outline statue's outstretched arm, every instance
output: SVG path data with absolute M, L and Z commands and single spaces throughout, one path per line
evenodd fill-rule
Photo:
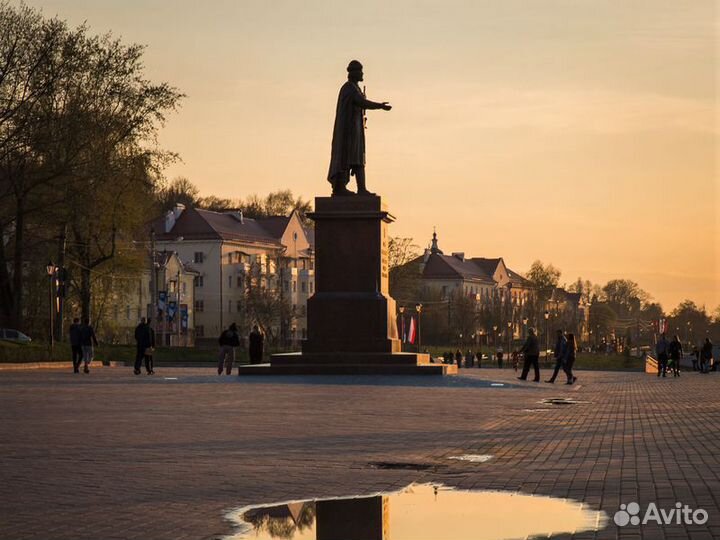
M 378 109 L 390 110 L 391 106 L 386 102 L 379 103 L 368 100 L 358 93 L 354 99 L 354 104 L 359 107 L 365 109 L 373 110 Z

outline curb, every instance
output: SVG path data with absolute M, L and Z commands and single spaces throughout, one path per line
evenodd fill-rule
M 38 362 L 16 363 L 0 363 L 0 371 L 34 370 L 42 369 L 59 370 L 72 370 L 74 364 L 71 362 Z M 94 369 L 105 367 L 115 367 L 124 366 L 125 363 L 113 361 L 106 362 L 100 361 L 94 361 L 89 365 Z

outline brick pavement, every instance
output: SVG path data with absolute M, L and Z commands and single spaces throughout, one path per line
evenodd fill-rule
M 154 377 L 134 377 L 129 368 L 106 368 L 87 375 L 53 371 L 0 372 L 0 539 L 215 538 L 232 530 L 223 516 L 228 510 L 251 503 L 354 494 L 399 488 L 413 481 L 436 481 L 461 488 L 509 490 L 572 498 L 605 510 L 611 518 L 621 502 L 657 503 L 670 509 L 677 500 L 709 511 L 710 521 L 704 526 L 627 527 L 621 530 L 613 524 L 598 533 L 577 534 L 574 538 L 720 538 L 720 398 L 720 376 L 686 373 L 679 379 L 660 379 L 640 373 L 580 371 L 579 386 L 517 383 L 511 370 L 463 370 L 458 377 L 315 377 L 257 378 L 219 377 L 206 369 L 164 369 Z M 385 461 L 432 465 L 425 471 L 376 469 L 370 464 Z M 465 453 L 494 455 L 487 463 L 462 462 L 446 458 Z M 589 403 L 549 405 L 538 402 L 548 397 L 572 397 Z M 491 388 L 493 380 L 511 385 Z

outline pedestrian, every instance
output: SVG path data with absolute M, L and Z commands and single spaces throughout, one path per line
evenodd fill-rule
M 500 369 L 502 369 L 503 365 L 503 350 L 502 346 L 498 346 L 496 350 L 498 367 Z
M 134 332 L 134 338 L 136 342 L 136 353 L 134 367 L 134 375 L 140 375 L 143 361 L 146 359 L 147 349 L 149 349 L 152 345 L 150 330 L 145 317 L 142 317 Z M 150 374 L 149 362 L 145 361 L 147 373 Z
M 94 347 L 98 347 L 98 342 L 93 328 L 90 324 L 89 318 L 84 318 L 80 331 L 80 337 L 83 356 L 84 370 L 83 368 L 84 373 L 89 373 L 89 367 L 94 357 Z
M 713 361 L 713 345 L 709 338 L 706 338 L 701 351 L 701 363 L 702 369 L 700 370 L 704 373 L 708 373 L 710 370 L 710 366 Z M 713 370 L 715 370 L 715 367 L 713 363 Z
M 700 357 L 700 352 L 697 346 L 698 345 L 693 345 L 692 351 L 691 353 L 692 357 L 693 371 L 698 371 L 699 369 Z
M 549 383 L 554 383 L 560 370 L 563 366 L 563 359 L 564 361 L 568 341 L 565 336 L 562 329 L 558 329 L 556 341 L 554 349 L 554 353 L 555 365 L 553 373 L 550 379 L 544 382 Z
M 477 366 L 477 368 L 480 369 L 481 367 L 482 355 L 482 351 L 481 349 L 476 352 Z
M 264 344 L 264 336 L 260 331 L 258 325 L 254 325 L 252 330 L 249 335 L 248 340 L 250 363 L 253 364 L 258 364 L 262 363 Z
M 572 368 L 576 358 L 577 346 L 574 334 L 569 332 L 567 336 L 567 341 L 563 355 L 562 362 L 563 368 L 567 376 L 567 380 L 566 384 L 571 385 L 575 383 L 577 379 L 572 372 Z
M 465 356 L 465 362 L 466 362 L 465 366 L 468 368 L 473 368 L 474 366 L 474 356 L 472 351 L 468 349 Z
M 663 333 L 657 343 L 655 348 L 657 357 L 658 367 L 658 378 L 661 374 L 665 378 L 667 369 L 668 361 L 669 344 L 667 341 L 665 332 Z
M 222 375 L 224 369 L 227 375 L 231 374 L 232 369 L 235 358 L 236 349 L 240 344 L 239 334 L 238 333 L 236 324 L 232 323 L 227 329 L 222 332 L 218 340 L 220 348 L 217 371 L 218 371 L 218 375 Z
M 79 368 L 82 362 L 83 356 L 81 342 L 81 327 L 79 318 L 74 318 L 72 323 L 69 328 L 69 338 L 71 347 L 73 367 L 74 373 L 79 373 Z
M 150 337 L 150 346 L 146 349 L 145 354 L 145 364 L 148 374 L 155 374 L 154 369 L 154 351 L 156 346 L 155 339 L 155 332 L 152 326 L 151 322 L 151 318 L 147 318 L 147 326 Z
M 538 339 L 534 328 L 528 328 L 528 336 L 520 351 L 524 356 L 523 369 L 520 376 L 518 379 L 523 380 L 527 380 L 528 373 L 531 365 L 533 366 L 535 375 L 534 382 L 540 382 L 539 357 L 540 352 Z
M 681 343 L 678 336 L 675 335 L 673 340 L 669 346 L 669 352 L 670 360 L 672 364 L 673 376 L 678 378 L 680 375 L 680 361 L 683 356 L 683 352 Z
M 459 370 L 462 366 L 462 353 L 459 348 L 458 350 L 457 348 L 455 355 L 455 362 Z

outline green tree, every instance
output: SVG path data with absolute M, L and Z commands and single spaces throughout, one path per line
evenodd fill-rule
M 174 208 L 176 204 L 180 203 L 188 207 L 193 207 L 198 206 L 199 198 L 199 189 L 190 180 L 185 177 L 177 177 L 168 184 L 160 187 L 157 191 L 155 196 L 162 211 L 168 211 Z
M 537 289 L 540 300 L 546 300 L 550 298 L 553 290 L 557 286 L 562 272 L 551 264 L 544 265 L 540 260 L 536 260 L 532 264 L 525 276 Z
M 418 259 L 420 255 L 418 246 L 414 244 L 412 238 L 390 237 L 388 244 L 389 283 L 390 295 L 400 303 L 407 302 L 411 303 L 418 299 L 421 281 L 421 277 Z
M 633 281 L 625 279 L 617 279 L 606 282 L 608 283 L 602 288 L 605 295 L 605 300 L 620 318 L 633 317 L 639 314 L 642 306 L 651 298 L 647 292 L 640 288 L 638 284 Z

